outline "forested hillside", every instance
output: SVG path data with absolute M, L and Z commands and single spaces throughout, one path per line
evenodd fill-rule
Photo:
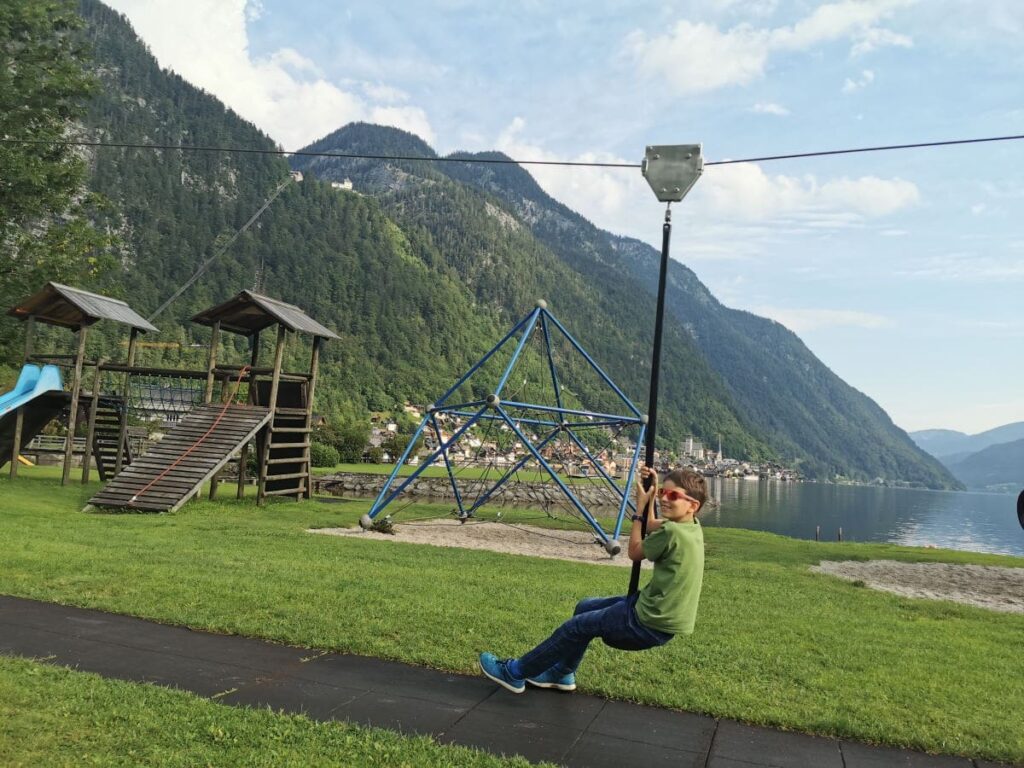
M 378 198 L 383 208 L 405 230 L 429 241 L 445 264 L 469 290 L 478 306 L 498 308 L 509 321 L 542 297 L 608 372 L 637 402 L 644 403 L 649 379 L 653 315 L 644 310 L 649 303 L 646 289 L 635 280 L 601 280 L 599 275 L 574 270 L 534 236 L 530 229 L 506 209 L 503 202 L 455 180 L 425 163 L 386 164 L 368 161 L 346 162 L 344 172 L 362 191 Z M 692 433 L 711 441 L 721 434 L 734 455 L 759 459 L 773 453 L 738 413 L 724 385 L 680 327 L 670 327 L 664 345 L 673 352 L 665 356 L 662 375 L 663 419 L 659 432 L 669 445 Z M 348 126 L 309 149 L 316 152 L 327 144 L 344 145 L 346 152 L 371 151 L 376 154 L 430 155 L 434 154 L 419 138 L 398 130 L 360 124 Z M 334 159 L 303 158 L 292 165 L 304 171 L 333 178 L 338 175 Z
M 289 184 L 258 222 L 155 322 L 162 330 L 157 340 L 173 343 L 144 349 L 147 361 L 201 368 L 208 331 L 186 322 L 192 314 L 256 284 L 268 294 L 296 304 L 343 337 L 326 345 L 316 409 L 344 420 L 365 419 L 367 411 L 432 401 L 542 298 L 637 404 L 646 403 L 653 321 L 650 296 L 657 254 L 650 246 L 604 233 L 547 195 L 518 167 L 320 159 L 295 162 L 306 178 Z M 896 480 L 937 487 L 955 484 L 949 473 L 911 443 L 872 401 L 842 383 L 781 325 L 721 306 L 690 270 L 675 262 L 671 272 L 659 436 L 668 447 L 692 433 L 712 444 L 721 436 L 727 455 L 795 462 L 809 476 Z M 90 188 L 110 201 L 99 228 L 117 240 L 117 266 L 100 277 L 81 276 L 86 286 L 123 297 L 145 315 L 156 309 L 290 177 L 287 162 L 269 155 L 93 148 L 86 153 Z M 90 138 L 140 144 L 273 147 L 273 142 L 214 98 L 161 69 L 121 16 L 94 0 L 81 0 L 94 69 L 100 84 L 79 127 Z M 349 125 L 319 142 L 312 149 L 432 156 L 434 151 L 411 133 L 374 126 Z M 607 408 L 613 400 L 581 369 L 571 369 L 564 382 L 569 400 Z M 115 357 L 123 353 L 112 333 L 94 333 L 91 352 Z M 543 361 L 532 351 L 525 361 L 527 377 L 544 373 Z M 356 193 L 333 190 L 325 181 L 347 177 L 355 181 Z M 293 364 L 304 364 L 307 351 L 295 342 L 287 352 Z M 244 342 L 229 338 L 227 356 L 242 360 Z
M 503 331 L 504 319 L 488 307 L 475 307 L 454 273 L 434 270 L 431 244 L 396 227 L 373 198 L 334 192 L 326 185 L 312 182 L 290 184 L 247 234 L 242 236 L 185 294 L 154 322 L 161 328 L 160 340 L 181 341 L 180 350 L 151 349 L 147 358 L 193 367 L 201 366 L 205 350 L 191 344 L 208 340 L 208 330 L 187 323 L 192 314 L 253 285 L 259 271 L 264 292 L 298 305 L 343 336 L 325 347 L 318 409 L 352 418 L 404 401 L 426 402 L 445 390 L 454 380 L 453 371 L 468 368 Z M 243 224 L 290 174 L 286 162 L 271 156 L 108 149 L 91 151 L 92 185 L 113 203 L 108 223 L 121 237 L 123 267 L 96 288 L 127 297 L 144 314 L 155 310 L 223 240 Z M 105 87 L 91 103 L 86 128 L 95 135 L 127 142 L 273 148 L 271 140 L 219 103 L 173 74 L 161 71 L 121 16 L 92 0 L 82 4 L 95 61 Z M 294 365 L 306 364 L 299 339 L 288 349 Z
M 667 326 L 665 364 L 672 391 L 666 393 L 665 408 L 696 414 L 695 433 L 712 440 L 717 431 L 700 407 L 710 393 L 734 405 L 742 424 L 759 438 L 766 437 L 771 449 L 812 477 L 844 476 L 860 480 L 896 479 L 932 487 L 956 487 L 956 482 L 940 463 L 917 448 L 874 402 L 843 382 L 816 358 L 794 334 L 775 322 L 722 306 L 689 268 L 674 260 L 670 266 L 666 307 L 672 320 Z M 408 166 L 387 175 L 380 166 L 354 160 L 296 158 L 293 166 L 313 169 L 325 179 L 349 178 L 380 198 L 386 209 L 398 218 L 407 215 L 410 197 L 434 201 L 440 174 L 481 191 L 492 206 L 533 236 L 561 263 L 604 298 L 603 307 L 614 328 L 626 323 L 649 328 L 652 296 L 656 289 L 660 253 L 644 243 L 606 233 L 546 194 L 526 171 L 517 166 L 445 163 L 426 169 Z M 309 146 L 312 151 L 420 154 L 435 154 L 423 141 L 395 129 L 352 124 Z M 455 240 L 466 227 L 460 220 L 427 215 L 416 220 L 438 237 Z M 729 454 L 748 456 L 746 446 L 732 444 L 725 433 L 722 440 Z M 508 159 L 499 153 L 455 154 L 451 157 Z M 705 369 L 724 389 L 716 391 L 703 386 Z M 681 391 L 679 377 L 697 382 Z
M 608 296 L 563 264 L 526 229 L 478 192 L 416 162 L 399 168 L 373 163 L 362 176 L 381 178 L 382 198 L 339 192 L 310 176 L 287 189 L 248 233 L 157 321 L 167 336 L 186 342 L 206 335 L 185 322 L 192 313 L 251 285 L 261 264 L 264 291 L 299 305 L 343 335 L 343 342 L 326 345 L 321 409 L 340 409 L 350 418 L 404 402 L 431 402 L 543 297 L 630 396 L 643 403 L 648 379 L 651 318 L 638 322 L 630 308 L 639 286 L 625 286 Z M 288 174 L 284 162 L 270 157 L 100 149 L 92 154 L 94 187 L 111 199 L 117 215 L 110 220 L 124 241 L 125 270 L 108 287 L 127 291 L 140 311 L 150 311 L 186 279 L 223 236 L 239 227 Z M 91 104 L 88 128 L 123 141 L 272 147 L 272 142 L 211 97 L 158 68 L 118 15 L 91 1 L 84 4 L 99 71 L 107 87 Z M 738 456 L 771 456 L 771 448 L 743 423 L 721 382 L 686 338 L 676 335 L 677 356 L 667 363 L 671 383 L 666 386 L 666 398 L 687 408 L 666 408 L 662 432 L 667 445 L 692 432 L 707 436 L 721 432 Z M 613 403 L 591 379 L 571 376 L 564 382 L 578 400 L 599 408 Z M 412 136 L 394 133 L 395 144 L 378 146 L 376 151 L 408 151 Z
M 969 488 L 981 490 L 1001 492 L 1011 491 L 1015 493 L 1024 485 L 1024 440 L 1016 440 L 1010 442 L 991 445 L 956 461 L 947 460 L 949 468 L 954 475 Z

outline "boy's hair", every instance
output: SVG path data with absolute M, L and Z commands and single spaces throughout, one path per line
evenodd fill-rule
M 670 481 L 676 486 L 684 490 L 690 497 L 699 501 L 700 505 L 694 514 L 699 514 L 708 498 L 708 492 L 705 478 L 696 472 L 684 469 L 677 469 L 666 474 L 663 481 Z

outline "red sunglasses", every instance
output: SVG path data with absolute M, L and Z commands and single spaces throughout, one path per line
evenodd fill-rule
M 687 499 L 693 501 L 692 497 L 689 497 L 685 492 L 675 489 L 660 488 L 658 494 L 660 498 L 673 502 L 683 499 Z

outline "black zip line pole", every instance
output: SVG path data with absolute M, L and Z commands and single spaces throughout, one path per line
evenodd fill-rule
M 698 144 L 648 146 L 640 168 L 659 201 L 666 203 L 658 286 L 645 445 L 645 466 L 654 468 L 660 371 L 664 320 L 664 312 L 671 231 L 671 203 L 681 201 L 696 182 L 703 171 L 702 147 Z M 634 594 L 638 591 L 642 559 L 632 563 L 628 594 Z M 647 506 L 642 511 L 639 507 L 641 540 L 647 535 Z M 654 478 L 648 478 L 644 484 L 645 490 L 651 490 Z
M 666 207 L 664 224 L 656 309 L 656 315 L 652 359 L 652 369 L 650 385 L 647 428 L 645 444 L 645 466 L 654 468 L 655 439 L 657 420 L 657 409 L 659 386 L 664 310 L 671 229 L 671 201 Z M 633 561 L 628 592 L 631 596 L 638 590 L 642 561 Z M 637 509 L 637 514 L 641 515 L 641 539 L 645 538 L 647 533 L 647 506 L 643 510 Z M 649 476 L 645 482 L 645 490 L 650 490 L 653 480 Z

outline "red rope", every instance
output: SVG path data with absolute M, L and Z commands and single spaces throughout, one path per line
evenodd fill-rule
M 212 433 L 222 420 L 235 397 L 245 374 L 250 371 L 251 366 L 245 364 L 239 371 L 234 388 L 214 422 L 204 434 L 173 462 L 143 488 L 131 497 L 128 504 L 133 504 L 144 494 L 165 477 Z

